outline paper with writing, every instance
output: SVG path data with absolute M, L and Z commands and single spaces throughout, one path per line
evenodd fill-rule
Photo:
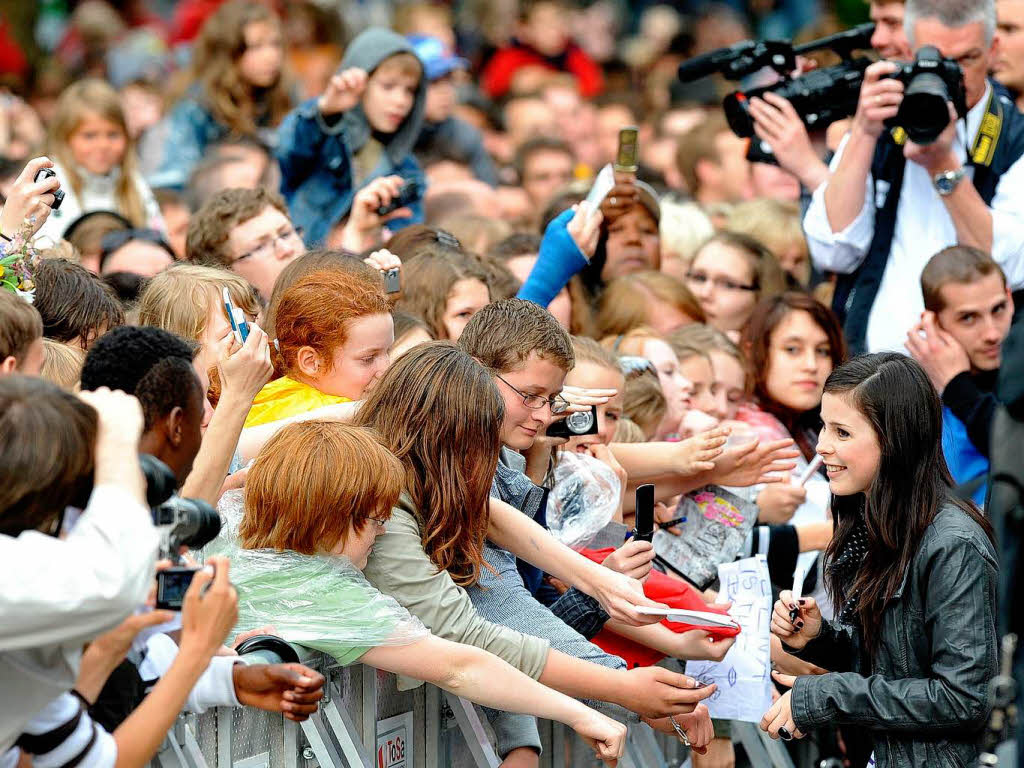
M 718 569 L 721 585 L 718 601 L 734 603 L 728 613 L 742 626 L 735 643 L 721 662 L 688 661 L 685 673 L 704 683 L 716 683 L 718 687 L 714 695 L 705 701 L 712 717 L 758 723 L 771 704 L 770 651 L 770 621 L 772 609 L 772 595 L 769 573 L 764 555 L 719 565 Z

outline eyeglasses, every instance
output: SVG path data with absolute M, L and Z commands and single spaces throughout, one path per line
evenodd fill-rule
M 733 291 L 741 291 L 754 292 L 758 290 L 757 285 L 746 285 L 735 282 L 727 278 L 715 277 L 711 277 L 704 273 L 698 272 L 688 272 L 685 277 L 687 281 L 697 286 L 702 286 L 709 282 L 716 288 L 720 290 Z
M 569 402 L 559 395 L 557 395 L 549 399 L 537 394 L 524 393 L 510 383 L 501 376 L 496 374 L 496 378 L 500 380 L 521 397 L 525 406 L 531 409 L 537 410 L 542 408 L 546 405 L 549 406 L 552 414 L 557 415 L 565 413 L 569 406 Z
M 253 248 L 236 259 L 231 263 L 238 263 L 251 258 L 257 257 L 262 259 L 273 254 L 275 247 L 279 244 L 283 244 L 292 239 L 301 239 L 304 232 L 303 228 L 299 227 L 292 228 L 290 226 L 289 229 L 275 235 L 271 235 Z

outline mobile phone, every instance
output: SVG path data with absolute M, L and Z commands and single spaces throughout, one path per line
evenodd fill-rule
M 228 288 L 226 286 L 223 290 L 223 301 L 228 318 L 236 338 L 240 344 L 244 344 L 249 334 L 249 325 L 245 318 L 244 312 L 239 308 L 235 307 L 231 301 Z
M 654 528 L 654 508 L 655 504 L 654 495 L 655 488 L 653 484 L 646 484 L 636 487 L 635 504 L 635 521 L 634 540 L 651 542 L 653 538 Z
M 393 198 L 390 203 L 378 207 L 377 212 L 378 216 L 384 216 L 400 208 L 410 205 L 419 199 L 422 195 L 421 185 L 415 178 L 404 183 L 400 189 L 398 195 Z
M 638 129 L 632 125 L 620 129 L 619 134 L 618 150 L 614 167 L 615 171 L 634 173 L 638 170 L 639 151 L 638 140 Z
M 591 410 L 571 413 L 565 418 L 555 422 L 548 426 L 545 434 L 549 437 L 566 438 L 566 439 L 581 435 L 594 434 L 598 433 L 597 414 L 597 406 L 591 406 Z
M 386 270 L 381 270 L 384 280 L 386 293 L 391 294 L 400 292 L 401 288 L 400 277 L 400 270 L 397 268 Z
M 181 611 L 185 594 L 189 588 L 195 573 L 200 569 L 189 567 L 171 567 L 157 573 L 157 591 L 155 608 Z

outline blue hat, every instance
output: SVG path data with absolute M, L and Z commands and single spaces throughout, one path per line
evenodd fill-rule
M 408 35 L 407 39 L 422 62 L 427 80 L 431 81 L 436 80 L 458 69 L 469 69 L 469 62 L 464 58 L 458 57 L 447 50 L 441 40 L 433 36 L 419 35 Z

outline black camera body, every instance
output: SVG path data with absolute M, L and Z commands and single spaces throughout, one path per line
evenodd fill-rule
M 151 508 L 153 525 L 161 529 L 160 558 L 169 558 L 173 564 L 180 563 L 180 547 L 198 548 L 204 546 L 218 536 L 221 526 L 221 520 L 215 509 L 202 500 L 178 497 L 173 495 L 176 488 L 176 477 L 169 467 L 151 455 L 143 454 L 138 458 L 147 484 L 147 500 Z M 157 608 L 163 609 L 180 610 L 184 593 L 188 588 L 197 568 L 176 565 L 157 573 Z
M 737 90 L 724 97 L 723 106 L 729 126 L 741 138 L 754 137 L 754 124 L 749 112 L 749 99 L 771 92 L 787 99 L 809 130 L 822 129 L 836 121 L 855 114 L 865 71 L 872 62 L 870 58 L 853 56 L 854 50 L 869 49 L 874 25 L 868 24 L 799 46 L 777 41 L 755 43 L 748 41 L 702 55 L 679 66 L 679 78 L 686 81 L 718 72 L 729 79 L 738 80 L 770 66 L 782 77 L 772 85 L 746 91 Z M 924 45 L 918 52 L 913 62 L 899 64 L 898 72 L 888 75 L 905 83 L 904 97 L 896 117 L 886 123 L 891 127 L 901 126 L 909 139 L 919 144 L 930 144 L 949 124 L 948 102 L 952 102 L 959 118 L 967 112 L 962 72 L 956 61 L 944 58 L 936 48 Z M 837 65 L 812 71 L 795 78 L 791 76 L 796 56 L 822 49 L 834 50 L 843 60 Z
M 749 100 L 756 97 L 762 98 L 765 93 L 772 92 L 788 100 L 809 130 L 823 128 L 836 121 L 855 114 L 865 69 L 872 63 L 868 58 L 859 57 L 830 67 L 811 71 L 796 79 L 785 79 L 771 85 L 746 91 L 737 90 L 727 95 L 722 102 L 728 125 L 736 135 L 742 138 L 754 137 L 754 124 L 749 112 Z
M 897 116 L 886 123 L 892 128 L 898 126 L 906 132 L 908 138 L 918 144 L 925 145 L 934 142 L 950 122 L 947 101 L 952 103 L 959 119 L 967 114 L 966 95 L 962 71 L 955 60 L 942 57 L 941 53 L 934 46 L 923 46 L 917 53 L 913 62 L 900 64 L 898 71 L 887 76 L 901 81 L 904 85 L 904 94 Z
M 392 199 L 390 203 L 378 207 L 377 211 L 378 215 L 383 216 L 401 208 L 410 205 L 418 200 L 422 197 L 423 190 L 421 185 L 415 178 L 404 183 L 400 189 L 398 195 Z
M 33 182 L 39 182 L 57 175 L 52 168 L 43 168 L 38 171 Z M 65 195 L 64 190 L 58 189 L 52 193 L 54 197 L 54 201 L 51 206 L 51 210 L 55 210 L 59 209 L 64 199 Z
M 578 436 L 598 433 L 597 406 L 591 406 L 591 410 L 571 413 L 566 418 L 556 421 L 549 425 L 546 431 L 547 436 L 567 439 Z

